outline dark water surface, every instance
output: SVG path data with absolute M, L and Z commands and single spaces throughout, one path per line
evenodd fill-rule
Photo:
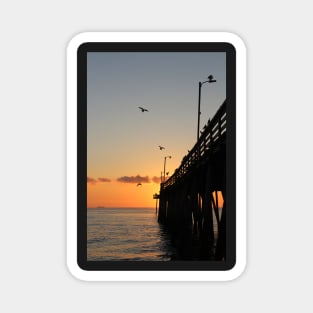
M 87 261 L 115 261 L 119 260 L 136 261 L 170 261 L 174 253 L 174 248 L 172 247 L 170 237 L 165 228 L 158 224 L 157 219 L 154 209 L 121 209 L 87 209 Z

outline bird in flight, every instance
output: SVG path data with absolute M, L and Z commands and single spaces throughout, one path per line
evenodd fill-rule
M 144 111 L 149 112 L 147 109 L 141 107 L 137 107 L 142 111 L 140 112 L 146 112 Z
M 142 185 L 141 183 L 137 183 L 137 187 L 139 186 L 143 186 Z
M 165 148 L 165 147 L 158 145 L 160 146 L 158 146 L 160 150 L 166 149 Z

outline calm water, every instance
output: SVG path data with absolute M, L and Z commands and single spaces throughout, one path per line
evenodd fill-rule
M 163 261 L 170 260 L 173 252 L 170 239 L 168 233 L 158 224 L 156 215 L 154 209 L 87 209 L 87 257 L 88 261 L 107 261 L 126 260 L 133 261 L 137 260 L 152 261 Z

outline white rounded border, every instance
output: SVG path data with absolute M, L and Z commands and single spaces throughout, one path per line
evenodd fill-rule
M 87 32 L 76 35 L 69 43 L 67 49 L 67 266 L 73 276 L 83 281 L 228 281 L 239 277 L 244 271 L 246 264 L 246 48 L 242 39 L 233 33 L 223 32 Z M 236 50 L 236 168 L 236 264 L 231 270 L 225 271 L 87 271 L 80 268 L 77 263 L 77 48 L 85 42 L 226 42 L 232 44 Z

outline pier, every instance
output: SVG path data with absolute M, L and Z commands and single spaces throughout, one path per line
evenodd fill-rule
M 227 124 L 226 103 L 226 99 L 219 108 L 212 119 L 207 122 L 198 140 L 194 146 L 182 160 L 180 166 L 175 170 L 174 174 L 165 181 L 160 184 L 159 204 L 158 213 L 158 222 L 166 226 L 173 236 L 173 240 L 178 254 L 178 259 L 189 260 L 225 260 L 226 208 L 226 142 Z

